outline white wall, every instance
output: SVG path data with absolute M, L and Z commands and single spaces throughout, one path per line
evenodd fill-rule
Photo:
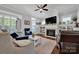
M 77 21 L 79 24 L 79 8 L 77 11 L 77 19 L 78 17 Z
M 23 16 L 21 20 L 21 31 L 24 31 L 24 28 L 31 28 L 32 23 L 31 22 L 31 17 L 27 16 L 25 17 Z M 24 20 L 29 20 L 30 21 L 30 25 L 26 25 L 24 24 Z
M 21 19 L 17 18 L 16 22 L 16 26 L 17 32 L 21 32 Z
M 36 32 L 37 34 L 40 33 L 40 25 L 36 25 Z M 36 22 L 41 22 L 41 19 L 36 18 Z

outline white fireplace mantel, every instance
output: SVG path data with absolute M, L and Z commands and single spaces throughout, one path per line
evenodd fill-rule
M 49 25 L 43 25 L 44 28 L 45 26 L 45 36 L 48 36 L 46 34 L 48 29 L 51 30 L 49 29 L 54 30 L 55 30 L 55 35 L 59 34 L 58 33 L 58 25 L 56 24 L 51 24 Z
M 57 29 L 57 25 L 45 25 L 45 29 Z

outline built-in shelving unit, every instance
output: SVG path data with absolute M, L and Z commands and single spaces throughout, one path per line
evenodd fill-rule
M 66 24 L 68 25 L 64 24 L 60 24 L 59 27 L 60 30 L 73 30 L 74 26 L 74 24 Z

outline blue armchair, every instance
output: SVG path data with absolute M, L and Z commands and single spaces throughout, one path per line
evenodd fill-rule
M 32 36 L 32 31 L 30 31 L 30 28 L 25 28 L 24 30 L 25 36 L 29 36 L 28 37 Z

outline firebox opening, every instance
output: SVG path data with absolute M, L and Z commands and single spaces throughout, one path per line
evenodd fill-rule
M 49 29 L 47 29 L 47 33 L 45 33 L 49 36 L 54 36 L 55 38 L 55 30 Z

